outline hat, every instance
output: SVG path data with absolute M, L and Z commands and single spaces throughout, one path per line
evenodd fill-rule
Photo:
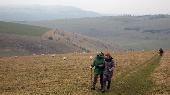
M 110 53 L 107 53 L 104 55 L 110 57 L 111 56 Z
M 101 52 L 97 55 L 99 56 L 103 56 L 105 55 Z

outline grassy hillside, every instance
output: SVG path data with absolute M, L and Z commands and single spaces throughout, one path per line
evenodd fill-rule
M 53 53 L 61 53 L 80 52 L 100 51 L 104 51 L 108 50 L 111 51 L 115 50 L 119 50 L 119 48 L 118 46 L 113 44 L 105 43 L 96 39 L 91 38 L 89 37 L 83 36 L 77 33 L 68 33 L 60 30 L 54 29 L 52 31 L 52 29 L 35 26 L 21 24 L 8 22 L 2 22 L 1 20 L 0 25 L 0 56 L 5 56 L 22 55 L 39 54 L 46 53 L 44 54 Z
M 18 35 L 33 36 L 41 36 L 41 35 L 51 29 L 47 28 L 46 28 L 34 26 L 21 24 L 8 22 L 4 22 L 0 21 L 0 33 L 5 33 Z
M 56 29 L 49 31 L 45 33 L 44 34 L 42 37 L 45 41 L 46 40 L 52 39 L 54 41 L 60 42 L 75 46 L 80 48 L 85 52 L 90 52 L 105 51 L 114 51 L 121 50 L 121 49 L 118 45 L 105 42 L 92 38 L 78 34 L 79 33 L 69 32 L 71 33 L 67 32 L 66 32 Z
M 0 34 L 0 56 L 7 56 L 24 55 L 40 54 L 57 53 L 64 53 L 73 52 L 77 50 L 77 51 L 82 50 L 77 47 L 72 46 L 62 42 L 58 42 L 50 40 L 43 40 L 39 37 L 25 36 L 16 35 Z
M 168 49 L 170 48 L 170 43 L 169 45 L 170 37 L 170 16 L 168 15 L 148 15 L 144 16 L 119 16 L 101 17 L 93 18 L 73 19 L 68 19 L 47 21 L 31 22 L 27 22 L 30 24 L 47 27 L 53 28 L 57 28 L 70 32 L 77 32 L 88 36 L 97 38 L 106 42 L 110 42 L 118 44 L 123 47 L 127 49 L 133 48 L 139 50 L 144 49 L 149 50 L 162 47 Z
M 0 94 L 6 95 L 13 94 L 38 94 L 69 95 L 104 95 L 97 89 L 99 89 L 99 82 L 96 87 L 97 91 L 91 91 L 90 89 L 91 79 L 90 74 L 91 76 L 91 71 L 89 67 L 92 62 L 89 58 L 89 56 L 95 56 L 95 54 L 61 54 L 54 57 L 49 56 L 51 55 L 39 56 L 27 56 L 15 58 L 14 57 L 4 58 L 0 58 L 0 76 L 1 74 L 0 83 Z M 149 94 L 151 95 L 155 93 L 163 95 L 169 95 L 170 91 L 166 88 L 170 86 L 169 81 L 168 83 L 168 78 L 162 78 L 161 81 L 167 82 L 165 86 L 164 83 L 159 84 L 159 93 L 158 90 L 151 90 L 155 88 L 155 78 L 151 75 L 157 72 L 163 72 L 167 77 L 169 70 L 164 71 L 164 68 L 169 68 L 169 65 L 161 61 L 161 67 L 158 65 L 160 58 L 152 52 L 130 52 L 128 53 L 118 53 L 112 54 L 114 59 L 116 62 L 116 69 L 115 67 L 114 75 L 111 86 L 111 89 L 104 94 L 105 95 L 138 95 Z M 166 59 L 166 62 L 168 62 L 169 52 L 166 52 L 165 56 L 161 59 Z M 67 58 L 66 60 L 63 60 L 63 56 Z M 156 71 L 152 71 L 156 68 Z M 163 67 L 163 65 L 167 65 Z M 156 79 L 156 81 L 160 79 Z
M 2 22 L 1 20 L 0 25 L 0 56 L 6 56 L 23 55 L 37 54 L 58 53 L 64 53 L 73 52 L 77 50 L 77 51 L 81 50 L 81 49 L 75 46 L 72 46 L 62 42 L 59 42 L 47 39 L 47 40 L 42 39 L 42 35 L 50 30 L 49 28 L 46 28 L 34 26 L 21 24 L 8 22 Z

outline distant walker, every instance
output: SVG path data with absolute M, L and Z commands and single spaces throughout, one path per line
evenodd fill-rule
M 160 56 L 163 56 L 164 51 L 162 50 L 164 49 L 160 48 L 159 51 Z

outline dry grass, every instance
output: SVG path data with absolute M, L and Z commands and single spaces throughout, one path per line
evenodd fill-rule
M 153 88 L 153 91 L 150 93 L 153 93 L 155 95 L 170 95 L 170 52 L 166 52 L 164 56 L 163 55 L 162 59 L 160 63 L 160 66 L 156 69 L 155 70 L 153 74 L 152 75 L 155 85 Z
M 116 67 L 114 75 L 116 79 L 116 76 L 120 77 L 119 76 L 129 72 L 136 68 L 136 67 L 141 65 L 142 64 L 146 61 L 150 59 L 156 54 L 152 52 L 131 52 L 127 53 L 119 53 L 115 55 L 114 54 L 114 58 L 116 61 Z
M 14 95 L 18 94 L 22 95 L 24 94 L 26 95 L 31 94 L 29 95 L 36 94 L 46 94 L 71 95 L 89 95 L 99 93 L 97 92 L 91 92 L 90 87 L 90 76 L 91 72 L 89 67 L 92 62 L 93 61 L 89 59 L 90 55 L 96 56 L 93 54 L 59 54 L 61 55 L 57 55 L 54 57 L 49 56 L 51 55 L 39 56 L 25 56 L 16 58 L 12 57 L 8 58 L 1 58 L 0 61 L 0 94 L 7 95 L 9 94 Z M 152 52 L 131 52 L 129 53 L 117 53 L 113 55 L 113 56 L 116 61 L 116 68 L 114 74 L 114 79 L 127 72 L 133 69 L 152 57 L 155 54 Z M 63 60 L 64 55 L 68 59 L 64 60 Z M 97 87 L 99 87 L 98 84 Z

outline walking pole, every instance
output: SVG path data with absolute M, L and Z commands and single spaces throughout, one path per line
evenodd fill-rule
M 91 81 L 90 86 L 91 88 L 92 84 L 92 75 L 93 77 L 92 70 L 92 66 L 91 69 L 91 78 L 90 81 L 91 79 L 90 83 Z
M 91 64 L 90 69 L 91 69 L 90 72 L 91 73 L 90 80 L 90 89 L 93 84 L 93 68 Z M 90 62 L 94 59 L 92 58 L 94 57 L 90 56 Z

